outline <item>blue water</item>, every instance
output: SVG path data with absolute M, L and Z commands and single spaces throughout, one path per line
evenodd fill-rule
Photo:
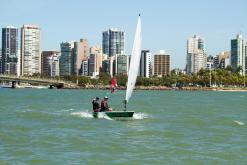
M 110 120 L 106 118 L 94 119 L 91 114 L 91 101 L 93 97 L 98 96 L 102 99 L 106 94 L 109 98 L 109 106 L 116 108 L 122 108 L 122 101 L 124 97 L 125 91 L 119 91 L 115 94 L 110 94 L 109 91 L 99 90 L 59 90 L 37 89 L 0 89 L 0 164 L 15 164 L 19 165 L 34 164 L 50 165 L 59 164 L 145 164 L 197 165 L 200 164 L 247 165 L 247 92 L 218 92 L 212 91 L 208 92 L 196 91 L 135 91 L 128 105 L 128 109 L 136 112 L 133 120 L 129 121 L 120 121 Z

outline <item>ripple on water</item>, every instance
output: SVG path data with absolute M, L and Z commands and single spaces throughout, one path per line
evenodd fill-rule
M 127 107 L 136 110 L 137 120 L 122 122 L 100 119 L 93 119 L 91 112 L 87 111 L 91 109 L 91 98 L 98 96 L 102 98 L 106 91 L 92 90 L 19 90 L 4 90 L 0 92 L 1 100 L 0 113 L 0 164 L 8 163 L 21 165 L 28 164 L 125 164 L 181 164 L 186 165 L 209 164 L 230 164 L 245 165 L 247 161 L 247 150 L 246 145 L 247 133 L 246 126 L 239 123 L 247 121 L 246 113 L 247 101 L 242 97 L 244 93 L 193 92 L 169 91 L 135 91 L 133 96 Z M 117 106 L 119 101 L 120 94 L 118 95 L 112 95 L 108 102 L 112 106 Z M 14 97 L 15 105 L 10 99 Z

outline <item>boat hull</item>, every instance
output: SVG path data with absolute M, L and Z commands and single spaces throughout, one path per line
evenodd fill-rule
M 106 112 L 93 112 L 94 119 L 95 118 L 99 118 L 99 113 L 103 113 L 109 117 L 109 118 L 116 119 L 131 119 L 133 117 L 134 111 L 108 111 Z

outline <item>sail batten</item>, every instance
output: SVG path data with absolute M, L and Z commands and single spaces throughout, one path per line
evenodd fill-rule
M 138 21 L 136 29 L 134 42 L 131 56 L 129 72 L 128 73 L 128 80 L 126 94 L 126 99 L 125 97 L 126 102 L 128 102 L 132 94 L 133 90 L 135 86 L 136 81 L 139 67 L 140 63 L 141 51 L 141 21 L 140 14 L 138 20 Z

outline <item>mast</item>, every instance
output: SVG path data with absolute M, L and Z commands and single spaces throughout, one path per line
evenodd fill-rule
M 211 70 L 211 66 L 212 66 L 210 62 L 210 89 L 212 86 L 212 81 Z
M 126 111 L 127 107 L 127 100 L 124 100 L 124 111 Z

